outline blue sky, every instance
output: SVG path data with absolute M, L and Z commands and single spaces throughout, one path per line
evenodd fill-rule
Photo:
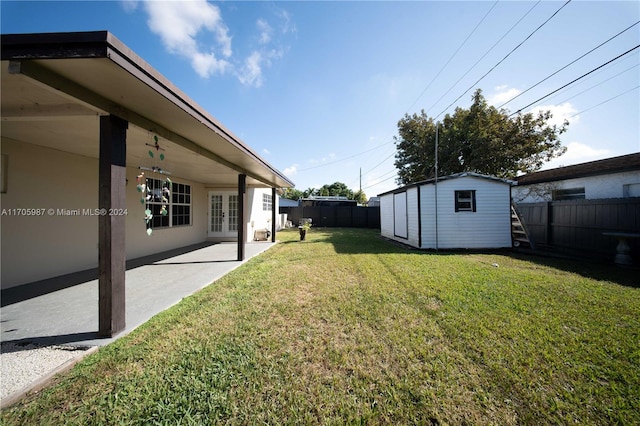
M 640 20 L 640 2 L 572 1 L 561 9 L 564 1 L 347 2 L 251 2 L 247 1 L 201 2 L 137 1 L 1 1 L 1 33 L 14 33 L 109 30 L 295 183 L 300 190 L 340 181 L 357 191 L 362 169 L 362 188 L 369 197 L 396 187 L 393 160 L 398 119 L 422 110 L 439 119 L 457 107 L 469 107 L 474 89 L 481 88 L 488 101 L 497 107 Z M 569 151 L 544 168 L 582 162 L 640 151 L 640 49 L 635 50 L 553 95 L 534 104 L 524 112 L 537 108 L 550 109 L 557 121 L 570 120 L 569 130 L 560 138 Z M 640 24 L 635 26 L 503 107 L 514 112 L 640 44 Z M 479 82 L 476 82 L 519 44 L 523 43 Z M 562 9 L 535 33 L 530 35 L 558 10 Z

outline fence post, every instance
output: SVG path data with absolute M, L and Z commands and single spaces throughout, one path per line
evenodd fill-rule
M 551 222 L 552 218 L 552 205 L 550 201 L 545 202 L 544 215 L 544 223 L 545 227 L 544 230 L 544 235 L 545 243 L 548 247 L 551 243 L 552 231 L 552 226 Z

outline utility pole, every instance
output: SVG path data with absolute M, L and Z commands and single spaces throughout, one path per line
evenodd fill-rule
M 437 121 L 436 125 L 435 144 L 435 179 L 434 183 L 435 203 L 435 248 L 437 253 L 439 248 L 438 245 L 439 241 L 438 240 L 438 192 L 437 188 L 438 178 L 438 127 L 439 123 Z

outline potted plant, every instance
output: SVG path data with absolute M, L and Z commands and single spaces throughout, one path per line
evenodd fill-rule
M 312 224 L 311 225 L 312 221 L 311 218 L 304 218 L 306 219 L 301 219 L 300 222 L 299 226 L 298 226 L 300 234 L 300 241 L 304 241 L 305 240 L 307 231 L 311 228 Z

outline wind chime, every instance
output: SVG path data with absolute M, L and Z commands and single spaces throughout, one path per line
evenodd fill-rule
M 165 160 L 164 148 L 160 147 L 158 137 L 154 135 L 154 144 L 146 143 L 144 144 L 154 149 L 148 149 L 148 154 L 151 165 L 150 167 L 139 166 L 140 173 L 137 177 L 137 190 L 141 194 L 140 203 L 145 206 L 144 215 L 147 235 L 151 235 L 153 231 L 152 227 L 153 211 L 150 202 L 161 201 L 161 206 L 159 212 L 160 216 L 167 216 L 168 212 L 167 208 L 171 194 L 171 189 L 172 182 L 168 175 L 172 175 L 170 172 L 152 163 L 158 160 L 161 162 Z M 154 181 L 162 181 L 161 188 L 155 188 Z M 145 176 L 145 171 L 149 173 Z

